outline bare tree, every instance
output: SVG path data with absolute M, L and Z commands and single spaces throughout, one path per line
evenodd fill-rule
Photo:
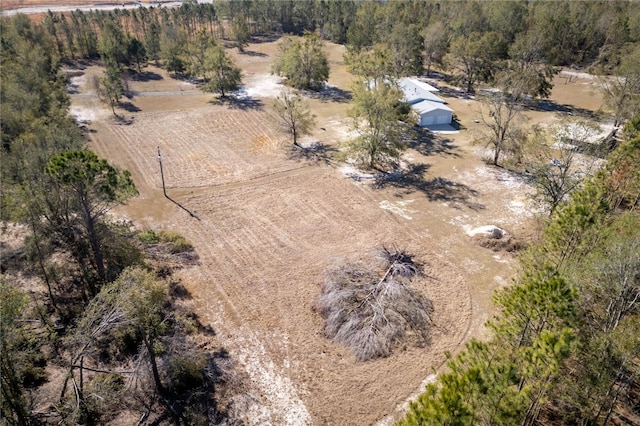
M 382 248 L 376 251 L 374 255 L 360 261 L 348 261 L 328 270 L 322 288 L 322 294 L 316 299 L 315 309 L 325 318 L 325 332 L 328 337 L 348 347 L 358 359 L 364 361 L 389 355 L 394 346 L 411 335 L 418 344 L 427 344 L 433 324 L 431 316 L 433 309 L 432 302 L 410 286 L 411 279 L 421 274 L 420 267 L 414 261 L 412 256 L 403 251 Z
M 606 104 L 611 108 L 614 120 L 614 126 L 618 126 L 623 122 L 633 116 L 640 106 L 640 47 L 637 48 L 622 60 L 620 65 L 614 71 L 614 76 L 602 77 L 599 80 Z
M 440 21 L 436 21 L 428 26 L 422 31 L 424 51 L 425 51 L 425 60 L 427 68 L 426 76 L 430 76 L 433 63 L 440 63 L 446 50 L 448 39 L 444 24 Z
M 484 136 L 483 142 L 493 150 L 493 165 L 499 165 L 500 158 L 504 153 L 509 152 L 513 153 L 518 151 L 518 143 L 521 138 L 520 128 L 517 123 L 521 108 L 519 101 L 519 97 L 505 91 L 501 90 L 484 96 L 481 100 L 486 110 L 481 109 L 480 114 L 481 120 L 489 131 L 489 134 Z
M 298 139 L 301 135 L 310 134 L 311 129 L 315 124 L 315 116 L 310 111 L 308 105 L 300 95 L 291 90 L 285 89 L 275 100 L 273 106 L 274 111 L 278 124 L 283 132 L 289 134 L 293 137 L 293 145 L 299 147 Z
M 536 190 L 533 198 L 546 209 L 550 216 L 562 201 L 577 188 L 585 178 L 593 173 L 598 163 L 598 158 L 594 156 L 599 147 L 596 142 L 597 126 L 592 122 L 584 120 L 576 120 L 562 123 L 545 131 L 538 128 L 534 129 L 534 135 L 527 151 L 525 163 L 528 171 L 533 176 L 533 183 Z

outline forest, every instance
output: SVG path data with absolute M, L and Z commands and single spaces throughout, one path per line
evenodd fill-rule
M 363 79 L 353 89 L 354 111 L 372 130 L 347 148 L 347 155 L 360 158 L 362 168 L 386 172 L 395 168 L 404 148 L 397 118 L 402 116 L 394 88 L 362 82 L 437 73 L 469 95 L 491 86 L 505 94 L 490 101 L 486 126 L 496 134 L 489 142 L 494 167 L 523 167 L 507 123 L 495 117 L 550 96 L 553 77 L 564 67 L 601 75 L 608 111 L 601 113 L 613 122 L 616 130 L 600 171 L 570 184 L 531 172 L 548 204 L 539 234 L 519 254 L 519 270 L 513 282 L 493 296 L 499 313 L 489 321 L 487 339 L 470 339 L 411 405 L 400 425 L 581 425 L 636 424 L 640 422 L 640 5 L 630 1 L 480 1 L 222 0 L 205 4 L 186 0 L 177 8 L 156 7 L 48 14 L 37 21 L 23 15 L 1 19 L 0 88 L 1 165 L 0 212 L 3 233 L 15 235 L 17 244 L 1 246 L 0 307 L 1 422 L 5 424 L 227 424 L 227 401 L 238 379 L 225 349 L 216 344 L 214 330 L 202 323 L 185 302 L 183 285 L 173 272 L 199 261 L 193 246 L 179 232 L 136 228 L 133 223 L 111 220 L 110 211 L 138 195 L 132 176 L 87 149 L 88 134 L 69 114 L 70 98 L 62 66 L 78 62 L 102 64 L 106 72 L 94 85 L 113 113 L 127 92 L 127 79 L 154 63 L 178 78 L 196 78 L 203 90 L 229 97 L 241 84 L 243 76 L 226 51 L 232 47 L 242 51 L 255 36 L 287 36 L 274 73 L 285 76 L 293 88 L 320 91 L 331 72 L 319 49 L 323 40 L 345 45 L 349 71 Z M 287 92 L 273 104 L 295 146 L 313 124 L 312 116 L 294 92 Z

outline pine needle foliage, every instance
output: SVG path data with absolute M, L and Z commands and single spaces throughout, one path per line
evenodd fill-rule
M 316 301 L 315 308 L 325 320 L 325 332 L 327 337 L 348 347 L 359 361 L 363 361 L 389 356 L 394 348 L 401 343 L 409 341 L 419 345 L 429 344 L 432 323 L 433 303 L 411 286 L 411 279 L 422 275 L 421 268 L 414 260 L 412 255 L 400 250 L 390 249 L 382 247 L 363 260 L 347 261 L 327 270 L 321 294 Z

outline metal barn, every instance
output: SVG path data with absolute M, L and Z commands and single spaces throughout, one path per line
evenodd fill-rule
M 416 79 L 408 78 L 401 78 L 398 83 L 404 95 L 404 101 L 407 102 L 418 116 L 418 124 L 423 127 L 431 125 L 446 124 L 450 124 L 453 116 L 453 110 L 447 106 L 445 101 L 434 94 L 438 89 L 428 84 Z

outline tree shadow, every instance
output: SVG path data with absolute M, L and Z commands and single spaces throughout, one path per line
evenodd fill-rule
M 129 125 L 133 124 L 134 120 L 134 117 L 127 117 L 123 115 L 121 115 L 115 114 L 112 118 L 112 119 L 116 125 Z
M 228 96 L 224 97 L 219 97 L 208 102 L 214 105 L 226 105 L 232 109 L 238 109 L 243 111 L 250 110 L 262 110 L 264 106 L 263 102 L 258 99 L 250 97 L 243 97 Z
M 431 179 L 425 179 L 424 174 L 431 166 L 424 164 L 411 165 L 405 170 L 396 171 L 389 173 L 384 173 L 376 175 L 374 186 L 381 189 L 387 187 L 398 188 L 404 190 L 404 194 L 409 194 L 418 191 L 424 193 L 429 201 L 437 201 L 451 203 L 454 208 L 458 209 L 461 205 L 475 211 L 481 210 L 485 208 L 483 204 L 472 201 L 471 199 L 479 195 L 478 191 L 471 188 L 466 185 L 452 181 L 448 179 L 440 177 L 435 177 Z
M 308 146 L 298 146 L 292 145 L 289 152 L 289 158 L 298 161 L 309 161 L 319 163 L 331 164 L 333 155 L 339 151 L 336 148 L 330 145 L 325 144 L 321 142 L 316 142 Z
M 268 56 L 266 53 L 249 50 L 242 50 L 244 51 L 240 51 L 239 54 L 254 57 L 266 57 Z
M 596 113 L 594 111 L 567 104 L 559 104 L 554 101 L 547 99 L 543 99 L 534 101 L 523 103 L 522 107 L 526 110 L 544 112 L 554 112 L 594 119 L 598 118 Z
M 204 338 L 204 342 L 196 345 L 186 338 L 185 334 L 176 334 L 165 344 L 167 351 L 163 356 L 163 369 L 165 373 L 165 387 L 154 395 L 157 401 L 164 410 L 150 410 L 151 404 L 147 403 L 147 413 L 152 412 L 157 416 L 153 420 L 142 418 L 148 425 L 162 425 L 170 422 L 177 425 L 192 424 L 194 418 L 198 420 L 197 424 L 225 424 L 228 416 L 224 406 L 220 404 L 220 397 L 224 398 L 217 387 L 223 387 L 228 380 L 232 379 L 230 372 L 232 361 L 224 348 L 213 351 L 207 347 L 211 344 L 211 338 Z
M 85 73 L 84 69 L 77 69 L 75 66 L 74 69 L 69 69 L 65 70 L 65 74 L 67 78 L 67 83 L 66 85 L 67 93 L 71 95 L 80 93 L 78 84 L 72 82 L 72 78 L 77 77 L 82 77 Z
M 444 71 L 440 69 L 437 71 L 432 68 L 428 74 L 424 74 L 423 73 L 422 78 L 437 80 L 449 81 L 452 77 L 452 74 L 444 72 Z
M 133 103 L 126 101 L 118 103 L 118 107 L 123 109 L 128 112 L 139 112 L 142 110 L 133 104 Z
M 265 33 L 256 35 L 252 35 L 251 42 L 253 44 L 269 43 L 272 42 L 279 40 L 282 36 L 281 34 L 277 33 L 273 32 L 275 33 Z
M 82 70 L 86 70 L 87 67 L 92 65 L 92 62 L 89 60 L 78 59 L 74 60 L 66 59 L 61 61 L 62 65 L 66 68 L 65 72 L 69 77 L 78 76 L 80 75 L 74 73 L 80 72 L 83 73 Z
M 190 300 L 192 299 L 192 295 L 189 291 L 181 282 L 171 280 L 169 287 L 169 293 L 171 297 L 175 299 Z
M 202 323 L 200 319 L 199 315 L 194 312 L 190 312 L 186 317 L 193 322 L 196 327 L 198 331 L 209 336 L 213 336 L 218 335 L 214 329 L 211 325 Z
M 322 102 L 328 102 L 328 101 L 340 103 L 345 103 L 349 102 L 352 98 L 352 92 L 341 89 L 337 87 L 329 86 L 325 86 L 325 88 L 317 92 L 311 92 L 305 93 L 305 96 L 310 98 L 319 100 Z
M 159 74 L 154 72 L 148 71 L 142 71 L 144 72 L 140 72 L 132 73 L 130 74 L 129 78 L 134 81 L 141 82 L 156 81 L 161 80 L 164 78 Z
M 409 147 L 417 151 L 423 155 L 428 156 L 436 154 L 450 156 L 459 158 L 460 154 L 456 151 L 458 148 L 451 139 L 446 138 L 439 136 L 424 128 L 418 127 L 413 127 L 407 138 L 405 141 Z
M 466 128 L 459 120 L 455 114 L 454 112 L 451 123 L 450 125 L 456 130 L 465 130 Z
M 169 75 L 171 79 L 189 83 L 196 85 L 200 85 L 205 81 L 201 78 L 195 77 L 187 74 L 184 72 L 174 72 Z
M 69 83 L 66 85 L 67 93 L 70 95 L 78 94 L 80 93 L 79 89 L 79 85 L 73 83 Z
M 444 86 L 439 88 L 439 93 L 446 97 L 450 97 L 459 99 L 463 99 L 467 100 L 472 99 L 472 95 L 461 89 L 454 87 L 448 87 Z

